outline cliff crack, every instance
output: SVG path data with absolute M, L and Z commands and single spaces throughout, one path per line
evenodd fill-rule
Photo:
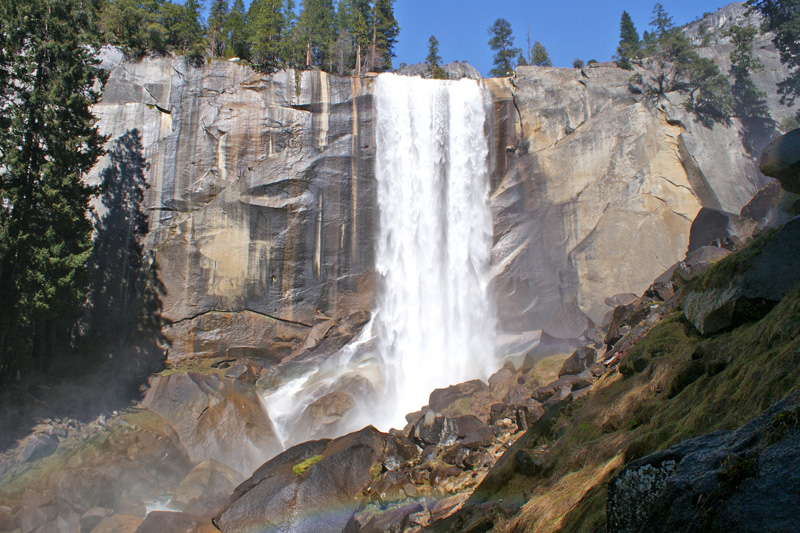
M 309 328 L 313 325 L 302 322 L 290 320 L 278 317 L 270 314 L 249 309 L 244 309 L 236 311 L 212 309 L 175 321 L 170 321 L 169 325 L 174 326 L 212 313 L 227 314 L 231 315 L 246 312 L 272 319 L 284 323 Z

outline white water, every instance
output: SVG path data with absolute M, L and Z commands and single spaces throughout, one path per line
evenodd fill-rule
M 493 222 L 488 204 L 488 143 L 485 131 L 488 96 L 476 81 L 445 82 L 383 74 L 377 78 L 374 88 L 376 129 L 376 176 L 378 184 L 379 232 L 376 248 L 376 266 L 379 276 L 378 303 L 372 322 L 342 351 L 321 363 L 278 378 L 280 385 L 264 394 L 263 401 L 284 447 L 298 443 L 291 433 L 307 406 L 332 390 L 348 375 L 362 376 L 371 382 L 375 393 L 355 398 L 358 403 L 338 430 L 341 434 L 371 424 L 382 430 L 405 427 L 405 414 L 421 409 L 434 389 L 476 378 L 486 379 L 496 367 L 494 356 L 494 312 L 487 291 Z
M 379 282 L 378 308 L 375 319 L 378 348 L 385 364 L 389 388 L 381 427 L 404 427 L 404 415 L 426 404 L 431 390 L 475 378 L 486 378 L 493 367 L 494 310 L 487 292 L 493 224 L 488 203 L 488 142 L 485 130 L 488 101 L 485 91 L 474 81 L 444 82 L 385 74 L 377 78 L 374 89 L 376 128 L 376 172 L 380 221 L 376 260 Z

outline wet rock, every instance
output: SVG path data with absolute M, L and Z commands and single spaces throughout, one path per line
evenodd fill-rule
M 459 399 L 470 396 L 478 392 L 488 389 L 487 384 L 480 380 L 472 380 L 466 382 L 435 390 L 430 395 L 428 405 L 432 411 L 440 412 L 452 404 Z
M 176 432 L 193 462 L 199 463 L 209 459 L 215 459 L 241 473 L 252 472 L 265 457 L 279 452 L 282 448 L 268 415 L 254 389 L 237 379 L 222 378 L 215 374 L 204 374 L 188 372 L 178 372 L 167 376 L 161 375 L 153 376 L 142 404 L 165 419 Z M 240 451 L 236 455 L 229 452 L 234 448 Z
M 423 445 L 429 444 L 439 446 L 449 445 L 455 442 L 458 437 L 458 428 L 455 422 L 447 417 L 429 410 L 414 426 L 410 437 Z
M 360 533 L 402 533 L 411 525 L 410 515 L 417 513 L 423 508 L 419 503 L 414 503 L 387 510 L 377 515 L 372 516 L 368 522 L 360 529 Z
M 439 452 L 439 448 L 434 445 L 428 445 L 423 448 L 420 457 L 423 462 L 430 462 L 435 460 L 438 456 Z
M 104 518 L 90 533 L 136 533 L 143 520 L 142 518 L 136 516 L 126 515 L 115 515 Z
M 605 344 L 610 347 L 615 345 L 622 337 L 629 332 L 631 327 L 629 323 L 635 314 L 637 307 L 635 303 L 615 307 L 614 308 L 605 338 Z
M 528 399 L 530 398 L 530 389 L 524 385 L 513 385 L 508 391 L 503 401 L 508 404 L 512 405 L 524 403 Z
M 384 459 L 383 463 L 383 467 L 388 471 L 397 471 L 404 467 L 407 463 L 402 457 L 395 455 L 390 455 Z
M 515 470 L 521 474 L 529 477 L 541 474 L 544 463 L 544 455 L 540 454 L 528 449 L 521 449 L 515 453 L 514 458 Z
M 565 375 L 572 375 L 579 374 L 595 364 L 597 355 L 597 351 L 590 347 L 582 347 L 571 354 L 564 362 L 558 374 L 560 378 Z
M 470 494 L 457 494 L 452 496 L 442 499 L 434 503 L 430 510 L 431 516 L 433 520 L 440 520 L 448 516 L 457 510 L 468 498 Z
M 355 496 L 363 491 L 373 480 L 372 468 L 383 463 L 389 437 L 370 426 L 362 430 L 331 441 L 326 439 L 304 443 L 291 448 L 260 467 L 252 477 L 237 487 L 228 505 L 213 521 L 216 526 L 225 532 L 264 531 L 280 530 L 308 533 L 321 531 L 317 516 L 326 516 L 325 531 L 342 531 L 351 519 L 358 507 Z
M 490 388 L 492 388 L 500 384 L 508 381 L 514 379 L 514 374 L 513 370 L 506 368 L 502 368 L 490 376 L 488 380 L 488 384 Z
M 135 531 L 137 533 L 215 533 L 218 531 L 211 523 L 209 519 L 195 516 L 185 513 L 161 511 L 152 511 L 147 516 Z
M 308 405 L 293 428 L 289 438 L 289 442 L 301 442 L 314 436 L 329 435 L 335 434 L 345 420 L 347 413 L 356 406 L 356 401 L 352 394 L 343 390 L 335 390 L 325 395 Z
M 105 518 L 114 514 L 113 510 L 111 509 L 96 507 L 93 508 L 84 513 L 80 518 L 79 522 L 81 531 L 91 531 Z
M 171 505 L 188 514 L 209 518 L 217 513 L 223 506 L 241 478 L 240 474 L 221 463 L 212 459 L 203 462 L 196 466 L 179 485 L 173 495 Z
M 796 531 L 795 504 L 800 498 L 800 394 L 793 393 L 739 429 L 732 431 L 720 431 L 686 441 L 628 464 L 609 484 L 607 511 L 609 530 L 622 532 L 643 531 L 683 531 L 690 532 L 713 531 Z

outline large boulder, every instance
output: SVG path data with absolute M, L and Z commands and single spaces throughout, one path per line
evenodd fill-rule
M 776 178 L 780 183 L 782 188 L 789 192 L 800 194 L 800 129 L 796 129 L 776 139 L 765 148 L 761 156 L 760 170 L 766 175 Z
M 717 432 L 684 442 L 629 464 L 609 483 L 607 508 L 608 530 L 622 533 L 644 531 L 660 532 L 743 531 L 795 531 L 797 527 L 796 504 L 800 499 L 800 395 L 795 392 L 738 430 Z
M 720 244 L 739 247 L 748 241 L 752 236 L 758 225 L 756 221 L 731 213 L 716 209 L 704 207 L 699 212 L 695 218 L 690 229 L 689 253 L 701 247 Z
M 764 235 L 750 247 L 720 263 L 715 275 L 687 294 L 684 300 L 684 310 L 687 318 L 702 334 L 709 334 L 729 328 L 741 323 L 759 319 L 787 293 L 800 282 L 800 249 L 797 245 L 800 240 L 800 219 L 794 219 L 778 230 Z
M 282 447 L 274 428 L 254 388 L 240 380 L 223 377 L 216 373 L 177 372 L 169 375 L 155 375 L 152 379 L 141 405 L 161 415 L 174 430 L 193 462 L 199 463 L 210 459 L 214 459 L 237 471 L 243 477 L 250 473 L 267 458 L 281 451 Z
M 391 437 L 370 426 L 359 431 L 334 440 L 321 440 L 304 443 L 291 448 L 265 464 L 235 490 L 229 504 L 213 521 L 219 529 L 229 533 L 258 531 L 265 532 L 291 531 L 299 533 L 342 532 L 360 505 L 355 497 L 372 481 L 375 467 L 380 468 L 386 456 L 394 451 Z

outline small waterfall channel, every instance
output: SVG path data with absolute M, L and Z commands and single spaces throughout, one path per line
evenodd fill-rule
M 375 393 L 363 397 L 339 431 L 356 429 L 370 423 L 383 430 L 405 427 L 405 415 L 425 405 L 432 390 L 475 378 L 486 379 L 496 366 L 494 355 L 495 313 L 487 290 L 492 239 L 492 218 L 488 203 L 489 181 L 489 154 L 487 124 L 488 94 L 475 80 L 435 81 L 384 73 L 375 80 L 376 162 L 375 170 L 378 187 L 379 227 L 376 245 L 376 267 L 378 275 L 378 298 L 374 318 L 339 358 L 297 375 L 264 395 L 264 402 L 284 446 L 294 445 L 292 424 L 302 419 L 304 408 L 337 385 L 343 376 L 361 375 L 369 380 Z

